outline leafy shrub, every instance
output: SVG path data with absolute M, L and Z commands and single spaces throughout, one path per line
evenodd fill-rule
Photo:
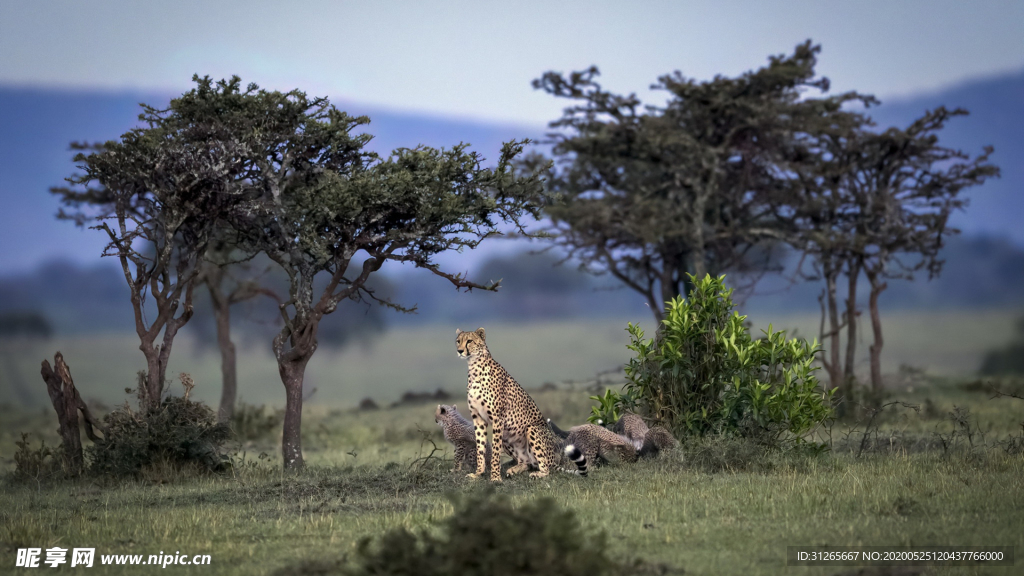
M 666 315 L 655 338 L 645 340 L 643 331 L 631 322 L 627 327 L 632 341 L 627 347 L 636 353 L 626 367 L 626 397 L 635 400 L 640 410 L 666 424 L 676 434 L 705 435 L 711 433 L 737 434 L 773 444 L 785 438 L 800 439 L 820 423 L 832 417 L 831 392 L 823 392 L 814 373 L 818 369 L 813 365 L 819 346 L 799 339 L 786 340 L 784 332 L 774 332 L 770 326 L 761 339 L 752 339 L 744 322 L 746 317 L 735 312 L 730 290 L 724 286 L 724 276 L 715 278 L 709 275 L 699 281 L 691 276 L 694 286 L 687 300 L 678 297 L 666 303 Z
M 595 424 L 608 425 L 613 424 L 619 420 L 624 410 L 634 408 L 637 400 L 630 394 L 623 395 L 608 388 L 603 396 L 590 396 L 589 398 L 598 402 L 598 406 L 592 406 L 588 422 Z
M 15 442 L 17 449 L 14 455 L 14 461 L 15 465 L 14 478 L 18 480 L 38 480 L 51 477 L 63 472 L 59 455 L 55 452 L 42 441 L 39 448 L 31 448 L 28 433 L 21 433 L 21 440 Z
M 236 438 L 240 440 L 261 440 L 280 430 L 284 416 L 284 409 L 276 409 L 263 405 L 257 406 L 244 403 L 239 403 L 234 412 L 230 421 L 230 427 Z
M 157 410 L 136 412 L 126 403 L 105 416 L 104 423 L 110 431 L 105 441 L 94 444 L 88 448 L 91 472 L 100 475 L 117 477 L 138 475 L 148 468 L 193 469 L 200 472 L 217 472 L 225 470 L 229 463 L 223 447 L 232 435 L 228 426 L 218 423 L 214 411 L 204 404 L 179 397 L 167 397 Z
M 623 573 L 623 567 L 609 559 L 606 553 L 606 540 L 603 534 L 587 535 L 580 527 L 572 511 L 564 510 L 551 498 L 540 498 L 516 508 L 504 497 L 495 496 L 487 492 L 477 492 L 454 500 L 455 513 L 438 523 L 437 536 L 431 531 L 414 533 L 402 527 L 387 532 L 377 541 L 363 538 L 357 549 L 355 563 L 344 572 L 351 576 L 417 575 L 431 576 L 493 575 L 497 576 L 528 575 L 546 576 L 603 575 Z

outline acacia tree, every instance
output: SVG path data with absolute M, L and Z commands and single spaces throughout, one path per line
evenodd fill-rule
M 140 119 L 147 125 L 123 134 L 119 140 L 97 145 L 72 144 L 73 149 L 82 150 L 73 158 L 83 172 L 67 179 L 71 186 L 51 189 L 72 212 L 60 211 L 59 217 L 73 220 L 80 225 L 96 220 L 100 223 L 91 228 L 103 231 L 110 240 L 102 255 L 117 258 L 129 288 L 136 330 L 147 367 L 145 384 L 140 391 L 143 409 L 153 410 L 160 404 L 174 338 L 193 315 L 192 302 L 194 287 L 209 240 L 221 216 L 237 204 L 241 189 L 236 180 L 243 167 L 240 150 L 208 123 L 181 123 L 177 99 L 164 111 L 144 104 Z M 156 308 L 147 314 L 147 299 Z
M 967 153 L 939 145 L 938 133 L 950 118 L 968 114 L 964 109 L 949 110 L 941 107 L 926 113 L 906 129 L 890 128 L 882 133 L 862 132 L 854 145 L 858 155 L 855 168 L 848 174 L 849 189 L 855 208 L 855 246 L 850 260 L 857 263 L 851 274 L 862 268 L 870 286 L 868 306 L 871 320 L 873 340 L 869 348 L 871 382 L 876 398 L 882 387 L 880 358 L 884 343 L 878 299 L 887 286 L 886 279 L 899 278 L 913 279 L 915 272 L 926 271 L 930 279 L 940 274 L 943 263 L 939 253 L 947 237 L 960 231 L 949 226 L 949 219 L 953 212 L 963 208 L 967 202 L 960 192 L 999 174 L 999 168 L 987 162 L 992 148 L 973 158 Z
M 967 112 L 940 108 L 927 113 L 905 129 L 892 128 L 878 133 L 867 118 L 850 112 L 835 116 L 838 121 L 831 129 L 809 137 L 790 152 L 799 160 L 789 165 L 795 187 L 790 202 L 794 233 L 790 244 L 812 258 L 825 284 L 822 297 L 822 335 L 829 340 L 829 356 L 822 359 L 834 387 L 841 386 L 843 396 L 849 398 L 855 381 L 857 294 L 862 272 L 867 277 L 870 288 L 868 303 L 874 340 L 870 348 L 871 380 L 876 399 L 881 387 L 880 355 L 884 344 L 878 300 L 889 278 L 913 278 L 914 274 L 925 269 L 931 278 L 941 272 L 940 252 L 946 237 L 959 232 L 947 224 L 952 213 L 967 204 L 960 192 L 998 174 L 998 168 L 986 162 L 991 149 L 973 159 L 967 154 L 938 145 L 938 133 L 949 119 Z M 841 321 L 837 289 L 838 279 L 845 273 L 849 288 Z M 840 371 L 840 333 L 845 326 L 847 333 L 845 360 Z
M 212 241 L 198 279 L 198 284 L 204 286 L 209 294 L 209 307 L 203 299 L 197 302 L 195 315 L 190 323 L 200 343 L 207 346 L 215 345 L 220 353 L 222 386 L 217 421 L 229 422 L 234 415 L 238 386 L 236 346 L 232 334 L 232 308 L 241 303 L 260 298 L 260 304 L 250 304 L 246 314 L 251 322 L 244 333 L 249 341 L 265 337 L 268 332 L 277 333 L 280 317 L 279 308 L 287 281 L 282 280 L 283 272 L 276 267 L 267 267 L 261 258 L 259 265 L 240 254 L 236 246 L 222 238 Z M 364 345 L 384 330 L 383 313 L 381 307 L 371 307 L 367 302 L 358 313 L 343 313 L 336 316 L 345 317 L 318 327 L 318 338 L 320 342 L 340 347 L 356 334 Z M 379 277 L 371 280 L 373 290 L 388 293 L 389 284 Z M 272 311 L 261 303 L 273 301 Z M 253 314 L 263 320 L 252 318 Z M 340 308 L 347 308 L 343 302 Z
M 499 224 L 507 223 L 526 233 L 519 224 L 526 216 L 538 217 L 543 191 L 538 175 L 516 176 L 510 163 L 521 151 L 525 142 L 506 143 L 494 169 L 481 168 L 482 159 L 462 145 L 440 150 L 424 147 L 397 150 L 386 160 L 363 148 L 371 137 L 357 132 L 369 119 L 350 116 L 332 106 L 326 98 L 310 98 L 298 90 L 285 93 L 261 90 L 253 83 L 244 88 L 237 77 L 220 82 L 196 78 L 198 87 L 181 98 L 188 121 L 198 124 L 214 123 L 233 144 L 246 150 L 246 168 L 238 179 L 245 189 L 246 203 L 225 217 L 239 250 L 248 254 L 263 253 L 280 266 L 288 276 L 288 296 L 279 304 L 283 327 L 273 340 L 273 349 L 287 397 L 282 446 L 285 468 L 302 466 L 301 439 L 302 386 L 306 367 L 317 348 L 319 322 L 345 299 L 370 299 L 402 310 L 406 309 L 377 296 L 367 281 L 386 261 L 405 262 L 428 270 L 452 283 L 458 289 L 497 289 L 495 284 L 477 284 L 458 274 L 441 270 L 433 257 L 445 251 L 476 247 L 483 239 L 499 233 Z M 323 284 L 313 285 L 318 275 L 328 278 Z
M 233 258 L 236 249 L 231 242 L 220 237 L 213 241 L 201 269 L 198 282 L 206 287 L 209 293 L 216 335 L 216 343 L 221 356 L 222 390 L 217 414 L 219 422 L 229 422 L 233 416 L 237 395 L 237 367 L 236 348 L 231 335 L 231 309 L 233 305 L 246 301 L 261 295 L 269 296 L 279 303 L 280 298 L 276 293 L 263 286 L 254 278 L 236 279 L 231 272 L 240 269 L 244 263 Z
M 855 339 L 856 322 L 851 314 L 856 305 L 856 279 L 859 275 L 860 261 L 855 256 L 855 206 L 849 188 L 849 177 L 859 158 L 858 135 L 872 123 L 864 114 L 851 111 L 839 111 L 830 115 L 830 123 L 816 131 L 797 135 L 784 155 L 787 161 L 782 165 L 790 176 L 789 197 L 781 204 L 785 207 L 778 213 L 790 223 L 788 244 L 804 256 L 797 267 L 796 274 L 812 280 L 823 280 L 824 287 L 819 298 L 822 310 L 820 333 L 821 342 L 827 343 L 828 354 L 820 358 L 833 388 L 842 388 L 845 397 L 852 370 L 852 348 L 848 347 L 844 374 L 840 365 L 840 337 L 843 327 L 847 328 L 849 337 Z M 842 317 L 838 294 L 838 282 L 844 271 L 852 278 L 847 303 L 847 314 Z M 803 266 L 808 257 L 813 267 L 813 274 L 805 274 Z M 875 102 L 873 98 L 866 96 L 861 99 L 867 106 Z
M 659 322 L 665 302 L 686 291 L 688 274 L 701 277 L 741 266 L 749 252 L 767 242 L 787 239 L 786 220 L 778 217 L 779 203 L 786 187 L 779 170 L 780 154 L 798 134 L 819 130 L 849 101 L 864 99 L 854 92 L 822 98 L 804 97 L 809 88 L 827 92 L 829 80 L 815 76 L 816 55 L 821 49 L 807 42 L 796 47 L 792 55 L 770 57 L 768 65 L 735 78 L 719 76 L 701 83 L 678 73 L 662 76 L 653 88 L 666 91 L 670 97 L 664 106 L 642 106 L 636 95 L 622 96 L 608 92 L 595 82 L 596 68 L 563 76 L 551 71 L 534 82 L 534 87 L 578 103 L 549 125 L 558 131 L 549 135 L 556 164 L 547 183 L 565 201 L 546 207 L 557 243 L 590 272 L 610 274 L 645 297 Z

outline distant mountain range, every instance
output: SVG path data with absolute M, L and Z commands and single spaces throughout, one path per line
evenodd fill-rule
M 75 171 L 67 145 L 72 141 L 98 141 L 115 138 L 136 124 L 139 101 L 161 106 L 171 98 L 165 94 L 81 92 L 0 86 L 0 196 L 4 209 L 0 218 L 0 276 L 29 272 L 45 260 L 62 259 L 85 264 L 96 262 L 103 245 L 101 234 L 53 219 L 59 204 L 47 191 Z M 886 103 L 871 112 L 880 125 L 906 125 L 927 109 L 942 105 L 968 108 L 972 116 L 953 120 L 942 135 L 944 143 L 976 154 L 986 145 L 996 146 L 993 161 L 1002 167 L 1003 177 L 970 192 L 971 204 L 966 212 L 956 215 L 954 223 L 968 234 L 1007 239 L 1018 246 L 1024 246 L 1024 139 L 1024 71 L 1015 74 L 970 82 L 933 94 Z M 401 146 L 450 146 L 465 141 L 487 158 L 495 158 L 504 140 L 542 136 L 546 127 L 493 124 L 380 110 L 363 104 L 334 101 L 341 109 L 372 117 L 367 131 L 375 136 L 370 147 L 383 154 Z

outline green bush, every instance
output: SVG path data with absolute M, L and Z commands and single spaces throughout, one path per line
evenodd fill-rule
M 284 416 L 284 409 L 269 407 L 265 405 L 256 406 L 241 402 L 233 412 L 230 422 L 231 429 L 237 439 L 244 441 L 249 440 L 253 441 L 265 438 L 280 430 Z
M 345 573 L 351 576 L 418 575 L 425 576 L 512 575 L 561 576 L 622 574 L 624 567 L 608 559 L 604 534 L 587 535 L 580 527 L 573 513 L 563 509 L 551 498 L 539 498 L 516 508 L 504 497 L 495 496 L 487 492 L 476 492 L 455 500 L 455 512 L 439 523 L 436 535 L 431 531 L 414 533 L 402 527 L 389 531 L 377 540 L 363 539 L 357 548 L 355 562 Z
M 634 410 L 636 405 L 636 399 L 632 395 L 628 393 L 624 395 L 608 389 L 603 396 L 590 396 L 589 398 L 598 402 L 598 406 L 592 406 L 590 415 L 587 421 L 593 424 L 608 425 L 613 424 L 619 420 L 624 410 Z
M 226 470 L 229 464 L 224 447 L 232 435 L 228 426 L 218 423 L 214 411 L 204 404 L 179 397 L 168 397 L 161 404 L 159 410 L 134 412 L 127 403 L 104 416 L 104 423 L 110 431 L 105 441 L 94 444 L 87 449 L 90 473 L 113 477 L 134 476 L 153 468 L 205 472 L 218 472 Z
M 56 477 L 63 474 L 63 468 L 61 464 L 59 455 L 42 441 L 39 448 L 32 448 L 29 441 L 29 435 L 21 432 L 21 440 L 15 442 L 17 449 L 14 455 L 15 470 L 13 475 L 16 480 L 38 480 Z
M 832 418 L 831 393 L 820 388 L 813 365 L 819 346 L 799 339 L 786 340 L 784 332 L 776 332 L 770 327 L 759 340 L 751 338 L 745 319 L 734 310 L 732 291 L 724 286 L 724 277 L 705 276 L 701 281 L 691 277 L 694 287 L 686 301 L 680 297 L 666 303 L 666 314 L 655 338 L 645 340 L 643 331 L 631 322 L 627 327 L 632 341 L 627 347 L 636 353 L 626 367 L 625 397 L 635 400 L 638 409 L 663 422 L 677 435 L 736 434 L 772 444 L 788 439 L 799 440 L 821 423 Z

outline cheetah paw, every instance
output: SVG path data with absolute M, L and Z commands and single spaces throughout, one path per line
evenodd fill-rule
M 470 473 L 466 475 L 467 478 L 476 479 L 481 477 L 481 474 L 477 473 Z
M 548 472 L 535 471 L 530 473 L 530 477 L 533 478 L 543 478 L 548 476 Z

